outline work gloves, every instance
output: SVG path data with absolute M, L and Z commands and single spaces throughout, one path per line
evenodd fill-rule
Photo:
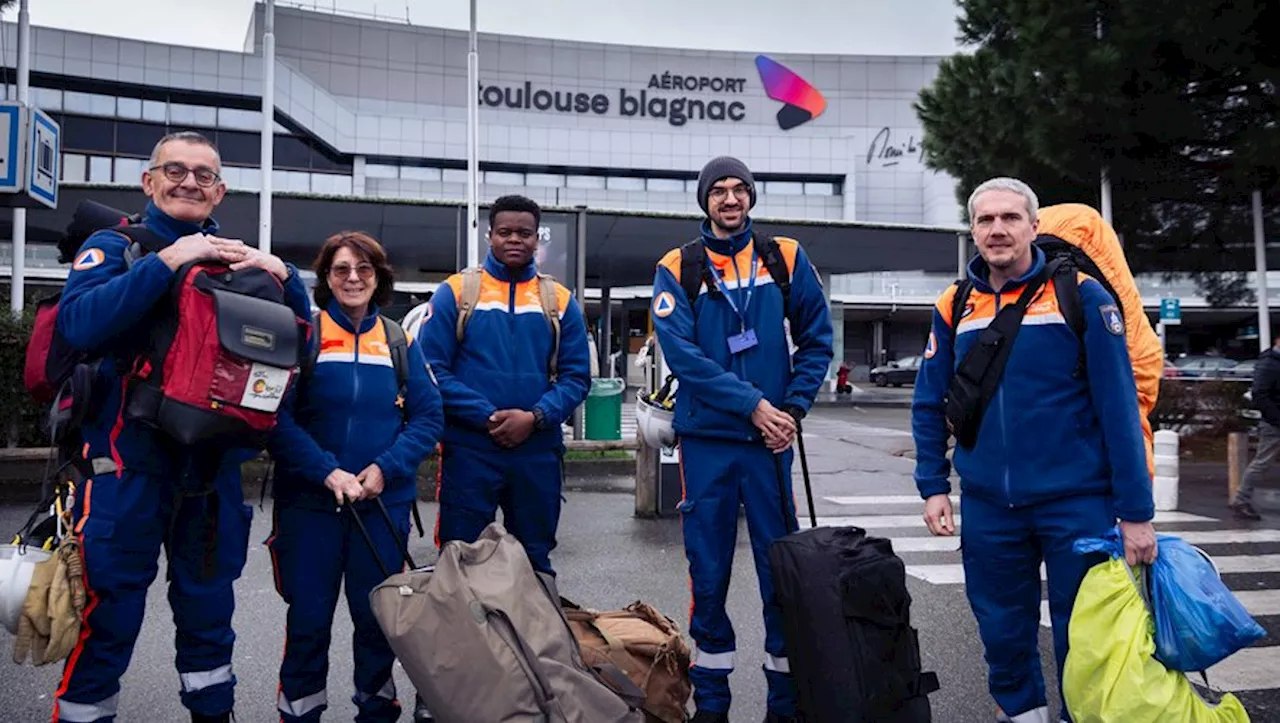
M 51 558 L 35 566 L 15 638 L 13 657 L 14 663 L 23 664 L 29 656 L 33 665 L 39 666 L 65 659 L 77 645 L 86 598 L 83 576 L 83 567 L 78 541 L 72 537 L 66 537 Z

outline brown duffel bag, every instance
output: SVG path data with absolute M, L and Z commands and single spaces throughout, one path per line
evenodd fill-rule
M 619 611 L 601 612 L 585 609 L 561 597 L 562 606 L 571 629 L 580 646 L 585 663 L 589 666 L 610 661 L 623 671 L 646 695 L 642 708 L 649 723 L 684 723 L 689 719 L 685 709 L 692 692 L 688 673 L 691 662 L 691 651 L 675 623 L 649 604 L 638 601 Z

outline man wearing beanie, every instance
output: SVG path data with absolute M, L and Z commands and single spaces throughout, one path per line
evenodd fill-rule
M 684 497 L 679 505 L 694 597 L 689 630 L 696 647 L 691 675 L 697 712 L 693 723 L 726 723 L 730 704 L 729 675 L 735 664 L 735 635 L 725 607 L 741 503 L 745 510 L 762 597 L 766 634 L 763 668 L 768 686 L 768 723 L 798 721 L 795 688 L 789 669 L 780 611 L 773 590 L 767 554 L 769 544 L 797 528 L 791 488 L 792 447 L 800 420 L 809 409 L 833 359 L 831 321 L 820 280 L 801 246 L 791 238 L 755 236 L 749 214 L 756 200 L 753 175 L 739 159 L 718 156 L 704 166 L 697 183 L 697 200 L 706 215 L 699 238 L 667 254 L 657 266 L 651 313 L 665 359 L 679 383 L 674 424 L 680 443 Z M 788 321 L 796 351 L 792 356 L 784 323 Z

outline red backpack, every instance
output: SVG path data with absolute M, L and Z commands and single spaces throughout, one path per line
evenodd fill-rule
M 130 363 L 125 418 L 159 430 L 180 444 L 208 443 L 226 446 L 261 445 L 275 423 L 279 404 L 298 367 L 309 323 L 299 318 L 285 302 L 282 284 L 271 273 L 255 268 L 234 271 L 217 262 L 198 262 L 178 268 L 168 295 L 158 303 L 148 347 Z M 25 382 L 29 391 L 39 402 L 54 402 L 51 419 L 54 435 L 77 428 L 87 409 L 97 357 L 71 348 L 55 329 L 60 293 L 38 303 L 32 338 L 27 348 Z M 86 228 L 112 228 L 131 240 L 126 256 L 127 265 L 165 245 L 160 238 L 118 211 L 92 202 L 82 202 L 68 231 L 68 239 L 82 234 Z M 120 225 L 100 222 L 107 218 L 115 218 Z M 75 254 L 63 249 L 64 258 Z
M 256 267 L 233 272 L 221 263 L 202 262 L 179 267 L 166 305 L 152 334 L 150 348 L 138 357 L 131 373 L 126 418 L 157 428 L 181 444 L 211 443 L 261 446 L 275 424 L 279 406 L 299 366 L 309 322 L 298 318 L 284 300 L 283 284 L 273 275 Z

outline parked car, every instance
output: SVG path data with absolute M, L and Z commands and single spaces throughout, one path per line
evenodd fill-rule
M 914 384 L 922 359 L 919 355 L 902 358 L 874 368 L 870 372 L 870 379 L 876 386 L 883 387 L 890 385 L 897 387 L 907 384 Z
M 1258 359 L 1248 359 L 1226 370 L 1226 374 L 1227 378 L 1242 380 L 1252 380 Z
M 1175 360 L 1173 364 L 1175 371 L 1174 376 L 1180 378 L 1225 378 L 1229 376 L 1229 371 L 1238 365 L 1236 361 L 1223 357 L 1203 355 L 1189 355 Z

